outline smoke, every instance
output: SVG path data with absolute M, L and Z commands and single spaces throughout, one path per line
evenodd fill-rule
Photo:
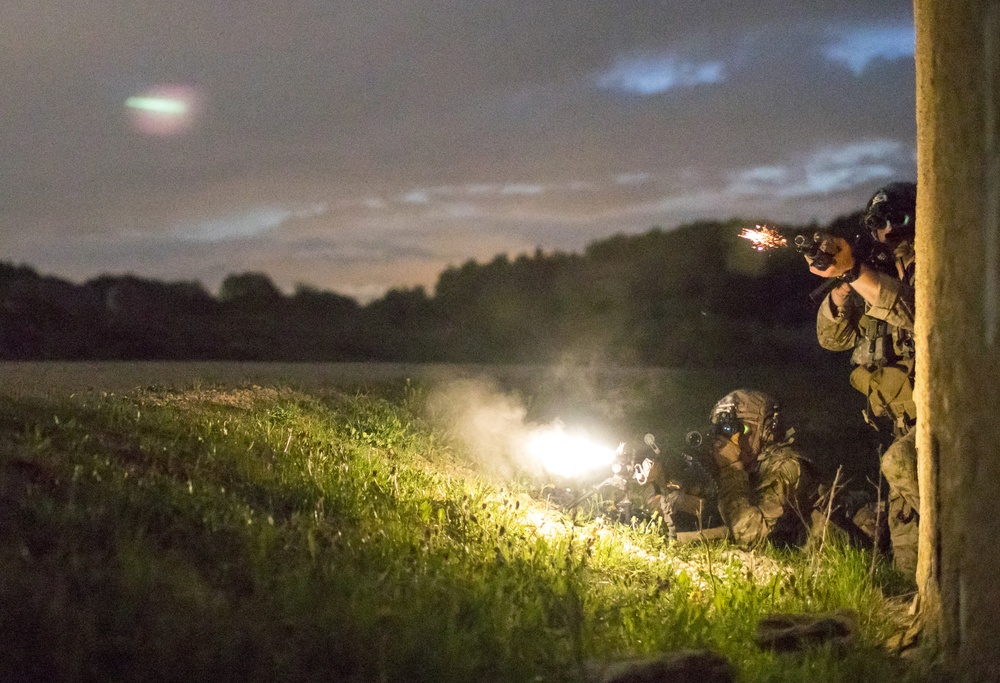
M 426 406 L 430 419 L 467 447 L 469 457 L 486 473 L 508 478 L 518 474 L 536 475 L 544 470 L 551 475 L 567 478 L 585 475 L 612 463 L 617 440 L 592 438 L 593 418 L 571 409 L 580 424 L 566 426 L 558 416 L 545 423 L 529 419 L 529 411 L 518 394 L 501 390 L 496 380 L 480 377 L 456 379 L 441 385 L 428 395 Z M 580 394 L 582 377 L 572 376 L 575 390 L 572 394 Z M 553 384 L 551 378 L 535 373 L 535 380 Z M 556 381 L 553 385 L 565 388 L 566 382 Z M 531 394 L 536 402 L 539 396 Z
M 427 410 L 430 418 L 467 446 L 470 457 L 488 473 L 510 478 L 518 472 L 537 467 L 527 454 L 525 447 L 529 435 L 540 427 L 526 422 L 527 410 L 519 396 L 503 392 L 493 380 L 482 378 L 464 378 L 451 381 L 433 390 L 427 398 Z

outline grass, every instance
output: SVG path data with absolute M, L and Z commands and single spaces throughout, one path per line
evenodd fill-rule
M 421 418 L 421 395 L 412 389 L 387 394 L 249 387 L 229 389 L 196 386 L 185 391 L 147 390 L 117 395 L 89 392 L 66 398 L 0 398 L 0 643 L 0 680 L 89 681 L 161 680 L 166 681 L 580 681 L 597 664 L 684 648 L 710 648 L 728 657 L 746 681 L 924 680 L 922 667 L 903 664 L 880 647 L 897 626 L 899 578 L 865 553 L 828 543 L 820 557 L 789 551 L 667 546 L 656 520 L 631 526 L 566 515 L 537 499 L 533 481 L 494 479 L 475 469 L 464 447 Z M 770 612 L 815 612 L 853 608 L 861 623 L 858 642 L 844 653 L 820 646 L 803 654 L 778 656 L 753 645 L 756 622 Z

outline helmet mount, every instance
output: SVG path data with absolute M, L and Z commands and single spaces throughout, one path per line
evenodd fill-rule
M 868 202 L 862 220 L 862 224 L 875 240 L 885 242 L 894 246 L 906 240 L 912 240 L 914 233 L 916 194 L 916 184 L 908 182 L 895 182 L 878 189 Z M 888 229 L 880 239 L 879 232 Z
M 710 415 L 713 434 L 731 439 L 734 435 L 745 435 L 750 439 L 749 447 L 755 451 L 774 440 L 779 431 L 779 409 L 777 401 L 764 392 L 750 389 L 738 389 L 721 398 L 713 408 Z

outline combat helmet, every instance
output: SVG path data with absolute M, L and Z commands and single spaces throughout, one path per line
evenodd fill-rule
M 912 240 L 914 234 L 917 185 L 910 182 L 895 182 L 878 189 L 868 202 L 862 220 L 863 225 L 871 234 L 874 239 L 878 240 L 877 231 L 889 225 L 893 228 L 886 239 L 895 245 L 904 240 Z
M 771 396 L 761 391 L 749 389 L 738 389 L 731 392 L 718 401 L 709 415 L 713 433 L 730 438 L 735 434 L 744 434 L 748 435 L 750 448 L 755 452 L 774 441 L 779 429 L 779 404 Z

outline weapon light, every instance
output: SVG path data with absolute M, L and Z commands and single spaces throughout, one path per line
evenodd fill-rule
M 607 468 L 613 464 L 616 456 L 616 449 L 599 443 L 592 439 L 584 432 L 569 433 L 559 424 L 536 430 L 528 436 L 526 445 L 528 453 L 534 458 L 551 474 L 568 478 L 577 478 L 602 468 Z

